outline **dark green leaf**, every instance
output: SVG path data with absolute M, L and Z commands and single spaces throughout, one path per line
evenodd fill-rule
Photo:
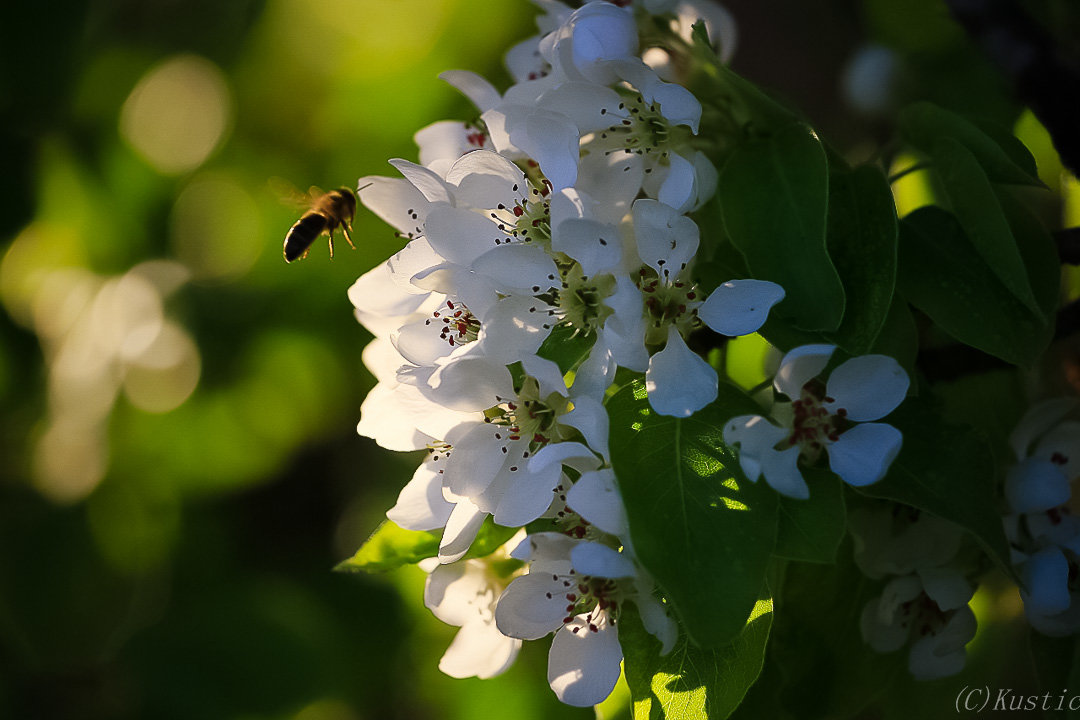
M 828 235 L 827 248 L 842 281 L 846 300 L 844 317 L 836 334 L 836 343 L 852 355 L 866 354 L 870 350 L 884 324 L 889 311 L 895 286 L 898 230 L 895 206 L 887 179 L 877 167 L 866 165 L 850 171 L 832 171 L 829 177 Z
M 761 671 L 772 618 L 772 600 L 759 600 L 753 614 L 742 630 L 730 643 L 712 650 L 701 649 L 690 643 L 685 635 L 681 636 L 674 649 L 666 656 L 660 656 L 660 643 L 644 629 L 639 618 L 632 608 L 627 608 L 620 617 L 619 638 L 624 654 L 626 680 L 631 692 L 634 720 L 724 720 L 735 710 Z
M 825 237 L 828 194 L 828 171 L 825 153 L 816 134 L 806 125 L 795 122 L 766 137 L 744 139 L 735 149 L 721 171 L 719 198 L 726 233 L 745 258 L 753 277 L 777 282 L 786 290 L 786 298 L 772 311 L 804 330 L 836 330 L 844 311 L 844 288 L 826 250 Z
M 950 138 L 940 138 L 934 146 L 932 156 L 934 165 L 942 182 L 948 205 L 960 222 L 977 253 L 1009 291 L 1033 312 L 1038 312 L 1039 306 L 1034 296 L 1022 258 L 1011 229 L 988 178 L 973 155 L 959 142 Z
M 883 327 L 872 348 L 872 352 L 891 356 L 897 360 L 910 377 L 915 377 L 915 362 L 918 351 L 918 330 L 907 300 L 896 293 Z
M 993 133 L 993 138 L 975 124 L 954 113 L 927 102 L 918 102 L 904 109 L 899 115 L 899 127 L 903 138 L 913 146 L 930 155 L 938 139 L 948 137 L 960 143 L 973 155 L 993 182 L 1011 184 L 1042 185 L 1037 176 L 1034 159 L 1020 142 L 1003 131 Z
M 385 519 L 353 556 L 337 565 L 334 570 L 345 572 L 384 572 L 437 555 L 440 539 L 440 533 L 405 530 L 391 521 Z
M 596 334 L 579 332 L 568 324 L 559 324 L 554 327 L 537 352 L 538 356 L 555 362 L 564 374 L 575 368 L 588 354 L 596 338 Z
M 903 432 L 903 447 L 883 480 L 857 490 L 868 496 L 888 499 L 916 507 L 953 522 L 968 530 L 1006 573 L 1013 574 L 1008 545 L 1004 532 L 995 489 L 995 466 L 992 452 L 984 438 L 971 428 L 945 424 L 940 418 L 940 410 L 927 399 L 909 398 L 885 420 Z
M 770 659 L 777 664 L 786 680 L 782 688 L 776 688 L 783 706 L 796 718 L 846 718 L 854 716 L 876 697 L 884 693 L 893 677 L 907 667 L 907 647 L 890 654 L 878 654 L 863 642 L 860 630 L 860 617 L 866 604 L 881 593 L 883 583 L 866 578 L 853 562 L 851 542 L 845 542 L 839 549 L 836 565 L 789 564 L 779 593 L 770 648 Z
M 803 468 L 802 472 L 811 490 L 809 500 L 801 500 L 783 496 L 779 498 L 777 539 L 774 555 L 790 560 L 820 563 L 835 563 L 837 549 L 846 532 L 846 512 L 843 491 L 843 483 L 832 473 L 822 468 Z
M 639 559 L 660 584 L 664 594 L 693 641 L 703 648 L 716 648 L 728 642 L 740 632 L 758 597 L 776 538 L 776 493 L 763 482 L 749 483 L 740 470 L 736 455 L 722 441 L 723 423 L 736 414 L 758 411 L 756 404 L 736 388 L 722 383 L 718 401 L 686 419 L 658 415 L 649 407 L 643 383 L 637 383 L 620 390 L 607 402 L 611 423 L 611 455 L 628 516 L 631 536 Z
M 1035 362 L 1049 341 L 1052 327 L 1009 293 L 1001 282 L 978 256 L 957 220 L 943 209 L 927 206 L 902 219 L 898 284 L 903 295 L 949 334 L 964 343 L 1014 364 L 1028 366 Z
M 1028 278 L 1039 307 L 1050 325 L 1054 322 L 1060 299 L 1061 265 L 1053 238 L 1040 220 L 1022 203 L 1007 191 L 999 190 L 997 196 L 1018 247 L 1028 274 Z

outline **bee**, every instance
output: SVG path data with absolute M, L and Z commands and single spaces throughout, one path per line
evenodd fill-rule
M 350 233 L 351 225 L 356 209 L 356 197 L 350 188 L 343 186 L 329 192 L 323 192 L 317 188 L 312 188 L 309 192 L 309 208 L 290 229 L 284 240 L 283 253 L 286 262 L 290 262 L 307 256 L 308 250 L 318 237 L 325 232 L 329 237 L 329 250 L 331 259 L 334 253 L 334 231 L 340 226 L 345 237 L 351 247 L 355 249 Z

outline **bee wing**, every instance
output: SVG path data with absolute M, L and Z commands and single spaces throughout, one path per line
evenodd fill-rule
M 306 210 L 310 208 L 312 203 L 312 198 L 300 191 L 295 186 L 285 179 L 276 176 L 268 179 L 267 185 L 271 193 L 283 204 L 301 210 Z

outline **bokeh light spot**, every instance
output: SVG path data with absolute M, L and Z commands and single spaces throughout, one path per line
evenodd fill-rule
M 158 171 L 168 175 L 184 173 L 201 165 L 222 142 L 230 125 L 232 110 L 231 95 L 223 73 L 211 62 L 196 55 L 178 55 L 149 70 L 139 81 L 125 102 L 120 116 L 120 133 L 136 152 Z

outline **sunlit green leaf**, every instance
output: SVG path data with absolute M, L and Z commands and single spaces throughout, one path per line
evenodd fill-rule
M 730 643 L 710 650 L 698 648 L 683 635 L 669 654 L 660 656 L 660 642 L 645 631 L 636 612 L 624 612 L 619 627 L 619 637 L 624 653 L 626 678 L 631 691 L 634 720 L 724 720 L 735 710 L 761 671 L 773 613 L 771 600 L 759 600 L 744 628 Z
M 734 150 L 721 172 L 719 196 L 725 231 L 745 258 L 753 277 L 779 283 L 786 290 L 786 298 L 772 311 L 806 330 L 836 330 L 844 310 L 844 290 L 836 270 L 826 251 L 825 235 L 828 198 L 828 169 L 825 153 L 816 134 L 805 124 L 791 124 L 769 136 L 744 139 Z
M 390 570 L 434 556 L 438 553 L 440 534 L 435 532 L 413 531 L 404 529 L 389 520 L 385 520 L 352 557 L 338 564 L 334 570 L 345 572 L 381 572 Z
M 338 564 L 334 569 L 343 572 L 384 572 L 437 555 L 441 536 L 439 532 L 412 531 L 401 528 L 391 521 L 387 520 L 382 522 L 376 530 L 352 557 Z M 484 557 L 506 542 L 516 532 L 517 528 L 506 528 L 495 524 L 487 517 L 465 557 Z
M 648 404 L 642 383 L 624 388 L 609 400 L 612 460 L 627 511 L 634 548 L 643 564 L 654 575 L 694 643 L 709 649 L 725 644 L 740 632 L 758 597 L 776 537 L 776 493 L 763 482 L 749 483 L 740 470 L 736 456 L 722 441 L 723 422 L 737 414 L 757 411 L 756 404 L 736 388 L 722 383 L 719 400 L 685 420 L 656 414 Z

